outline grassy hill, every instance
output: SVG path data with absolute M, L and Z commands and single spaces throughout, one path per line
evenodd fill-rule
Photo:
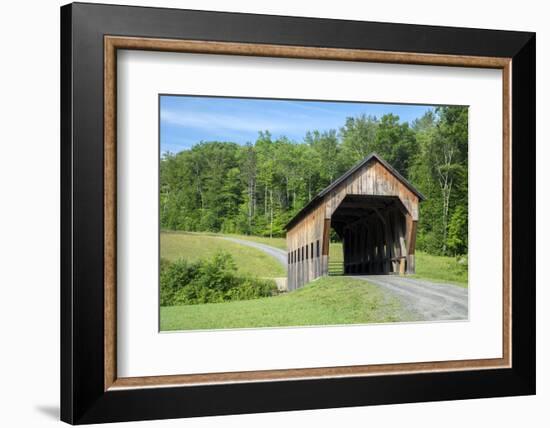
M 244 273 L 253 273 L 258 272 L 258 276 L 271 277 L 281 277 L 286 275 L 283 268 L 266 254 L 258 250 L 220 239 L 221 236 L 232 237 L 261 243 L 281 249 L 286 250 L 286 239 L 241 235 L 223 235 L 211 233 L 161 232 L 161 256 L 172 260 L 182 256 L 191 260 L 213 255 L 217 249 L 222 249 L 231 253 L 235 258 L 239 269 Z M 438 256 L 416 251 L 416 273 L 414 277 L 420 278 L 467 287 L 468 275 L 467 266 L 460 265 L 454 257 Z M 343 262 L 342 243 L 330 243 L 330 263 Z
M 260 250 L 223 239 L 222 235 L 189 233 L 183 232 L 161 232 L 160 241 L 161 257 L 171 261 L 181 258 L 191 261 L 212 257 L 217 251 L 226 251 L 232 255 L 240 273 L 255 276 L 268 278 L 285 277 L 286 273 L 282 265 L 273 258 Z
M 366 281 L 347 277 L 323 277 L 291 293 L 253 300 L 183 306 L 161 307 L 161 331 L 178 330 L 270 327 L 379 323 L 411 320 L 409 314 L 405 312 L 398 300 Z
M 224 236 L 236 238 L 264 244 L 287 251 L 286 242 L 286 238 L 273 238 L 258 236 L 245 235 L 235 234 L 227 234 L 222 236 Z
M 416 273 L 414 277 L 445 283 L 449 283 L 462 286 L 467 288 L 468 276 L 468 271 L 467 266 L 463 266 L 453 257 L 432 255 L 421 251 L 416 251 Z M 286 242 L 285 238 L 277 238 L 261 237 L 242 235 L 225 235 L 229 236 L 270 245 L 274 247 L 286 250 Z M 343 249 L 341 243 L 330 243 L 330 247 L 329 251 L 331 263 L 343 263 Z
M 416 254 L 416 274 L 412 277 L 430 280 L 435 282 L 448 283 L 458 285 L 462 287 L 468 287 L 468 269 L 467 265 L 461 265 L 456 258 L 452 257 L 431 255 L 423 252 L 417 251 Z
M 267 298 L 221 303 L 209 303 L 195 305 L 160 307 L 161 330 L 179 330 L 292 326 L 379 323 L 397 321 L 411 321 L 410 317 L 395 298 L 374 285 L 356 278 L 335 276 L 321 278 L 295 291 Z M 182 258 L 192 261 L 209 258 L 222 249 L 233 256 L 239 273 L 267 278 L 286 277 L 285 270 L 278 261 L 260 250 L 224 239 L 230 237 L 266 244 L 281 249 L 286 249 L 286 239 L 238 235 L 224 235 L 209 233 L 161 232 L 161 257 L 171 260 Z M 435 256 L 417 251 L 417 277 L 467 286 L 467 267 L 460 265 L 454 258 Z M 342 262 L 342 243 L 330 243 L 330 258 L 332 262 Z

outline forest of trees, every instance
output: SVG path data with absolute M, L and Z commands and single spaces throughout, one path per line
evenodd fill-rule
M 320 132 L 312 130 L 305 135 L 302 141 L 292 141 L 284 137 L 274 139 L 268 131 L 259 132 L 256 141 L 244 145 L 223 141 L 199 142 L 190 149 L 175 153 L 163 153 L 160 164 L 160 206 L 161 228 L 173 230 L 221 232 L 270 236 L 285 236 L 284 225 L 317 193 L 371 152 L 377 152 L 426 196 L 427 200 L 421 203 L 416 248 L 434 254 L 458 255 L 468 253 L 468 111 L 466 107 L 437 107 L 411 123 L 401 123 L 397 115 L 387 114 L 379 118 L 364 115 L 347 119 L 340 129 Z

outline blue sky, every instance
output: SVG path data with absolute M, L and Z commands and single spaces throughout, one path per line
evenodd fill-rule
M 284 136 L 301 143 L 307 131 L 314 130 L 324 131 L 331 129 L 338 129 L 344 124 L 347 117 L 364 114 L 379 117 L 387 113 L 397 114 L 401 121 L 411 122 L 425 113 L 432 106 L 316 101 L 305 101 L 187 96 L 172 96 L 162 95 L 160 101 L 161 153 L 169 151 L 175 153 L 189 148 L 201 141 L 229 141 L 241 144 L 255 141 L 259 131 L 269 131 L 274 138 Z

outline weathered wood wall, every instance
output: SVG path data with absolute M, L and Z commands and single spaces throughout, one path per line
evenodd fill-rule
M 288 287 L 289 291 L 293 290 L 310 281 L 318 277 L 328 273 L 328 249 L 324 255 L 325 242 L 328 243 L 328 236 L 325 236 L 325 227 L 324 204 L 322 204 L 312 211 L 290 230 L 287 233 L 287 248 L 289 260 L 288 269 Z M 330 222 L 328 226 L 330 231 Z
M 334 189 L 325 197 L 326 203 L 326 218 L 330 218 L 342 201 L 348 195 L 397 196 L 414 221 L 418 221 L 418 208 L 419 198 L 397 178 L 384 165 L 374 160 L 363 168 L 356 172 Z
M 308 212 L 287 231 L 288 269 L 288 289 L 293 290 L 316 278 L 328 274 L 328 250 L 331 222 L 333 216 L 347 196 L 370 196 L 393 197 L 400 202 L 382 212 L 375 210 L 373 214 L 361 218 L 347 225 L 342 232 L 344 251 L 345 273 L 397 273 L 405 267 L 408 273 L 414 273 L 415 267 L 414 256 L 419 197 L 412 191 L 383 164 L 374 158 L 333 188 Z M 369 207 L 365 204 L 365 214 Z

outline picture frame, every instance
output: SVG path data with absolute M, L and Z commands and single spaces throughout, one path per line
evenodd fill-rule
M 61 7 L 61 420 L 77 424 L 338 407 L 535 394 L 535 37 L 533 33 L 229 13 L 75 3 Z M 423 65 L 435 65 L 501 69 L 503 74 L 503 291 L 503 358 L 377 365 L 328 367 L 128 378 L 117 377 L 116 215 L 117 49 L 151 51 Z

